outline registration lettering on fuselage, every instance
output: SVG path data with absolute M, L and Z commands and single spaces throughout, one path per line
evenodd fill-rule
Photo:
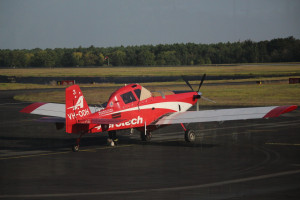
M 76 119 L 79 115 L 79 117 L 84 117 L 89 115 L 90 114 L 89 109 L 85 109 L 77 111 L 76 115 L 75 113 L 73 113 L 67 114 L 69 119 L 72 120 Z

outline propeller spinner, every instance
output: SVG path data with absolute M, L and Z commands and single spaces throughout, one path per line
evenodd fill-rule
M 216 102 L 207 98 L 201 96 L 203 95 L 201 94 L 203 93 L 199 92 L 202 85 L 206 77 L 206 74 L 204 74 L 201 79 L 200 83 L 199 84 L 198 90 L 196 91 L 197 93 L 198 94 L 193 96 L 194 101 L 195 99 L 200 99 L 202 97 L 205 100 L 215 103 L 216 103 Z M 182 76 L 182 78 L 191 89 L 193 92 L 194 90 L 193 88 L 185 76 Z M 198 100 L 196 106 L 197 111 L 199 111 L 199 100 Z

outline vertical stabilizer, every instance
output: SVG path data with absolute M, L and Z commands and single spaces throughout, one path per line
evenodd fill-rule
M 84 131 L 82 130 L 86 128 L 86 126 L 81 124 L 77 124 L 79 119 L 80 120 L 81 120 L 85 118 L 91 114 L 91 112 L 85 99 L 78 85 L 74 85 L 67 88 L 65 93 L 66 95 L 66 132 L 69 133 L 77 133 L 80 131 Z

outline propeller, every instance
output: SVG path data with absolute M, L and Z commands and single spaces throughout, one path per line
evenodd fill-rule
M 186 76 L 182 76 L 182 78 L 191 89 L 193 91 L 194 91 L 191 85 L 187 79 Z
M 186 76 L 181 76 L 182 78 L 191 89 L 193 91 L 195 91 L 189 82 Z M 205 73 L 202 77 L 201 82 L 200 80 L 199 86 L 197 92 L 199 92 L 202 85 L 206 77 L 206 75 Z
M 201 92 L 199 92 L 202 85 L 206 77 L 206 75 L 205 73 L 202 77 L 200 82 L 199 85 L 197 92 L 198 94 L 193 96 L 194 100 L 197 99 L 203 98 L 201 99 L 208 101 L 215 103 L 216 103 L 215 101 L 208 99 L 210 98 L 203 97 Z M 182 76 L 182 78 L 191 89 L 194 93 L 194 90 L 190 83 L 189 82 L 186 76 Z M 198 99 L 196 106 L 197 111 L 199 111 L 199 101 Z
M 216 103 L 216 102 L 210 99 L 203 96 L 201 98 L 204 100 L 214 103 Z
M 197 92 L 199 92 L 202 85 L 206 77 L 206 75 L 205 73 L 202 77 L 201 81 L 198 88 Z

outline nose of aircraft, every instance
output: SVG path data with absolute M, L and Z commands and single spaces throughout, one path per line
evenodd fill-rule
M 195 99 L 200 99 L 202 95 L 202 93 L 200 92 L 195 92 L 198 94 L 193 95 L 193 99 L 195 102 Z

